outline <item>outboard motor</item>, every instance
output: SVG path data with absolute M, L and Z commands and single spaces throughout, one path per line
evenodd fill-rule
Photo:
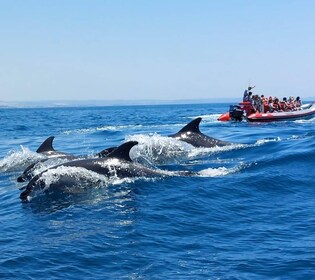
M 229 113 L 230 117 L 231 120 L 236 121 L 242 121 L 244 116 L 244 112 L 243 111 L 239 105 L 230 105 Z

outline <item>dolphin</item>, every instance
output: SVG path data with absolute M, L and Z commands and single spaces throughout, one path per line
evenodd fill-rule
M 52 144 L 55 137 L 54 136 L 50 136 L 42 143 L 36 151 L 36 152 L 41 154 L 49 158 L 54 157 L 73 157 L 73 155 L 66 153 L 58 151 L 54 149 Z
M 54 136 L 50 136 L 42 143 L 36 151 L 36 153 L 38 153 L 46 157 L 38 160 L 27 167 L 23 172 L 17 179 L 17 182 L 24 182 L 30 179 L 35 171 L 39 164 L 43 163 L 48 160 L 52 158 L 61 158 L 67 160 L 72 160 L 76 158 L 74 155 L 58 151 L 54 149 L 53 144 Z
M 37 160 L 37 161 L 28 166 L 23 172 L 17 179 L 17 182 L 24 182 L 29 180 L 33 177 L 40 165 L 43 165 L 43 163 L 52 159 L 53 160 L 58 159 L 66 161 L 71 161 L 77 159 L 83 158 L 87 158 L 89 156 L 77 156 L 70 154 L 58 151 L 56 151 L 53 147 L 53 141 L 55 137 L 54 136 L 50 136 L 42 143 L 36 151 L 36 152 L 45 156 L 46 156 L 46 158 Z M 105 157 L 117 147 L 110 147 L 105 149 L 94 155 L 94 157 Z
M 36 152 L 44 155 L 48 157 L 64 157 L 75 158 L 76 156 L 66 153 L 58 151 L 57 151 L 54 149 L 52 144 L 55 137 L 54 136 L 50 136 L 42 143 L 36 151 Z M 101 151 L 94 156 L 103 157 L 104 157 L 118 147 L 110 147 Z
M 204 147 L 209 148 L 217 146 L 220 147 L 225 146 L 233 144 L 232 143 L 219 140 L 206 135 L 201 132 L 199 128 L 199 125 L 202 119 L 203 118 L 199 117 L 190 122 L 179 131 L 176 133 L 168 136 L 182 141 L 183 141 L 190 144 L 195 147 Z
M 48 188 L 65 188 L 75 181 L 69 172 L 58 173 L 58 181 L 47 186 L 45 182 L 45 174 L 48 172 L 54 173 L 60 168 L 69 168 L 73 167 L 80 168 L 108 177 L 116 176 L 118 178 L 125 178 L 144 177 L 148 178 L 170 176 L 190 176 L 197 175 L 197 173 L 190 171 L 181 171 L 171 172 L 163 170 L 149 168 L 138 163 L 132 161 L 129 154 L 131 148 L 139 143 L 136 141 L 130 141 L 123 144 L 118 147 L 104 158 L 100 158 L 84 159 L 67 162 L 47 169 L 33 177 L 29 183 L 24 187 L 20 188 L 24 191 L 20 195 L 20 199 L 24 202 L 28 201 L 33 192 L 42 192 Z

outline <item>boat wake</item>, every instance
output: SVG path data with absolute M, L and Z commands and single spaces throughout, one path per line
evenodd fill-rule
M 315 117 L 309 119 L 305 119 L 295 120 L 294 123 L 303 124 L 311 123 L 315 123 Z

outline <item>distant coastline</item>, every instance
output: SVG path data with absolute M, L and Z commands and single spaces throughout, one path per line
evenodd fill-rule
M 0 108 L 45 108 L 68 107 L 83 107 L 106 106 L 120 106 L 153 105 L 191 104 L 224 103 L 231 103 L 231 104 L 240 102 L 240 98 L 210 98 L 206 99 L 194 99 L 172 100 L 156 100 L 152 99 L 142 100 L 51 100 L 29 101 L 15 101 L 17 102 L 10 101 L 6 102 L 0 100 Z M 315 101 L 315 97 L 308 97 L 303 99 L 304 103 L 309 101 Z
M 113 106 L 152 105 L 160 105 L 183 104 L 193 104 L 216 103 L 234 103 L 239 101 L 235 98 L 210 98 L 208 99 L 194 99 L 172 100 L 156 100 L 152 99 L 140 100 L 48 100 L 32 101 L 28 101 L 10 102 L 0 101 L 0 108 L 41 108 L 64 107 L 75 107 L 98 106 Z

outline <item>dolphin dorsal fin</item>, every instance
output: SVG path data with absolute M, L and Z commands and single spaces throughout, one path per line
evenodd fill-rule
M 37 151 L 35 152 L 40 153 L 51 151 L 55 151 L 52 145 L 52 143 L 55 137 L 53 136 L 51 136 L 47 138 L 40 146 L 37 150 Z
M 107 155 L 107 158 L 116 158 L 128 161 L 132 161 L 130 157 L 129 153 L 132 147 L 138 144 L 138 142 L 136 141 L 129 141 L 125 143 L 116 148 L 114 151 Z
M 189 131 L 190 132 L 200 133 L 199 125 L 202 119 L 203 118 L 199 117 L 193 120 L 180 130 L 178 133 L 187 132 Z

